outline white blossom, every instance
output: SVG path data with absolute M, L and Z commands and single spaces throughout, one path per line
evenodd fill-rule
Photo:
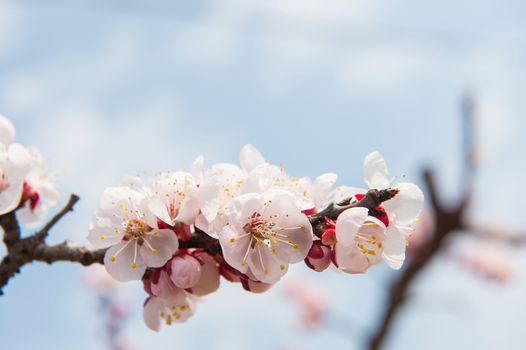
M 123 281 L 141 279 L 147 267 L 159 267 L 164 265 L 172 256 L 178 248 L 178 239 L 174 232 L 168 229 L 159 229 L 157 225 L 157 217 L 149 210 L 147 198 L 144 194 L 125 186 L 109 188 L 105 190 L 101 199 L 99 211 L 91 223 L 88 238 L 93 245 L 98 248 L 109 248 L 105 254 L 104 263 L 107 270 L 115 279 Z
M 294 199 L 288 192 L 280 190 L 272 190 L 261 194 L 251 193 L 240 196 L 234 200 L 228 222 L 219 235 L 219 239 L 226 262 L 240 272 L 245 273 L 249 270 L 259 281 L 266 283 L 275 283 L 286 273 L 289 264 L 302 261 L 307 255 L 312 243 L 312 228 L 308 219 L 295 204 Z

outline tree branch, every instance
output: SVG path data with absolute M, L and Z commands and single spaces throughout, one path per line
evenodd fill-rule
M 84 247 L 71 245 L 68 241 L 55 245 L 50 246 L 45 243 L 50 231 L 68 212 L 73 211 L 74 206 L 80 198 L 72 193 L 66 206 L 51 219 L 41 230 L 26 238 L 20 239 L 20 232 L 14 212 L 0 217 L 0 225 L 4 228 L 5 234 L 4 240 L 8 249 L 8 254 L 0 263 L 0 295 L 2 295 L 2 288 L 6 286 L 9 280 L 26 264 L 35 261 L 41 261 L 50 264 L 56 262 L 65 261 L 79 263 L 86 266 L 97 263 L 102 264 L 107 249 L 94 250 Z M 319 213 L 310 217 L 314 233 L 320 237 L 326 228 L 325 217 L 336 220 L 340 213 L 347 209 L 354 207 L 364 207 L 372 210 L 383 202 L 392 198 L 398 193 L 398 189 L 386 189 L 382 190 L 369 190 L 361 201 L 352 203 L 350 198 L 339 203 L 330 205 Z M 212 255 L 223 254 L 218 240 L 200 230 L 196 230 L 187 241 L 180 241 L 179 249 L 200 248 Z
M 36 237 L 40 240 L 45 240 L 53 226 L 61 220 L 68 212 L 72 212 L 75 205 L 80 199 L 77 195 L 71 194 L 68 202 L 65 207 L 50 220 L 40 231 L 36 233 Z

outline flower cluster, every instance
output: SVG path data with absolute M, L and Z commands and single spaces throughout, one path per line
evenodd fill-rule
M 333 188 L 338 176 L 333 173 L 322 174 L 313 181 L 306 177 L 300 178 L 288 176 L 283 167 L 268 163 L 254 146 L 246 145 L 240 152 L 240 165 L 221 163 L 205 169 L 203 157 L 198 157 L 188 172 L 165 172 L 148 179 L 127 176 L 120 186 L 106 189 L 103 193 L 98 211 L 90 224 L 88 239 L 96 248 L 107 248 L 104 264 L 109 274 L 119 281 L 142 280 L 148 296 L 144 306 L 144 320 L 149 329 L 158 330 L 162 320 L 167 324 L 183 322 L 193 314 L 199 298 L 218 290 L 221 276 L 231 282 L 239 282 L 245 290 L 260 293 L 269 289 L 285 275 L 290 265 L 304 261 L 306 265 L 316 271 L 322 271 L 331 266 L 348 273 L 364 273 L 371 266 L 383 260 L 394 269 L 400 268 L 404 260 L 407 241 L 423 205 L 423 194 L 416 185 L 408 183 L 391 184 L 384 159 L 377 151 L 368 155 L 364 163 L 364 178 L 369 189 L 391 189 L 395 196 L 373 208 L 360 207 L 360 202 L 367 193 L 366 189 L 347 187 Z M 325 208 L 345 207 L 337 217 L 324 216 Z M 199 246 L 195 241 L 204 237 L 212 244 Z M 313 219 L 322 217 L 322 224 L 313 228 Z
M 24 227 L 35 227 L 42 223 L 49 206 L 55 205 L 58 199 L 58 195 L 53 174 L 49 172 L 46 163 L 38 149 L 24 146 L 15 142 L 15 129 L 12 123 L 5 117 L 0 114 L 0 216 L 16 210 L 17 219 Z

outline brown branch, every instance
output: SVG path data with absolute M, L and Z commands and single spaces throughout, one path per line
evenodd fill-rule
M 325 221 L 325 217 L 335 221 L 342 212 L 348 209 L 358 207 L 368 208 L 368 209 L 373 210 L 382 203 L 394 197 L 398 193 L 398 189 L 394 188 L 390 188 L 388 189 L 377 190 L 375 189 L 369 190 L 361 200 L 357 202 L 351 202 L 351 198 L 348 198 L 339 203 L 333 203 L 318 213 L 313 215 L 309 218 L 313 229 L 313 233 L 319 238 L 328 227 Z
M 59 222 L 68 212 L 73 211 L 74 206 L 78 202 L 80 198 L 75 194 L 71 194 L 68 202 L 65 207 L 52 218 L 40 231 L 34 235 L 40 240 L 44 240 L 48 236 L 49 232 L 55 224 Z
M 20 270 L 24 265 L 33 261 L 45 261 L 49 263 L 62 260 L 83 262 L 88 262 L 90 254 L 95 258 L 99 258 L 97 252 L 92 252 L 85 248 L 75 248 L 69 247 L 66 243 L 56 246 L 50 246 L 46 245 L 45 240 L 53 226 L 65 216 L 68 212 L 72 211 L 75 204 L 79 199 L 76 195 L 72 194 L 66 206 L 49 221 L 41 230 L 30 236 L 25 238 L 20 238 L 20 229 L 16 217 L 15 212 L 8 213 L 0 217 L 0 224 L 4 230 L 4 240 L 7 250 L 7 254 L 0 263 L 0 295 L 3 295 L 3 289 L 14 275 L 20 272 Z
M 72 211 L 79 197 L 73 194 L 64 208 L 51 219 L 42 229 L 31 236 L 21 239 L 18 225 L 14 212 L 0 217 L 0 224 L 4 228 L 6 245 L 8 249 L 8 254 L 0 263 L 0 295 L 2 295 L 2 288 L 6 286 L 9 280 L 26 264 L 36 261 L 41 261 L 50 264 L 56 262 L 65 261 L 79 263 L 86 266 L 97 263 L 102 264 L 107 249 L 94 250 L 84 247 L 78 247 L 72 246 L 66 241 L 57 245 L 50 246 L 45 242 L 49 232 L 68 212 Z M 314 232 L 320 237 L 326 228 L 325 217 L 336 220 L 340 213 L 347 209 L 354 207 L 364 207 L 372 209 L 396 195 L 399 191 L 395 189 L 385 189 L 383 190 L 370 190 L 361 201 L 351 203 L 350 198 L 338 204 L 332 204 L 319 213 L 310 217 Z M 179 249 L 199 248 L 204 250 L 212 255 L 223 254 L 218 240 L 197 229 L 187 241 L 180 241 Z

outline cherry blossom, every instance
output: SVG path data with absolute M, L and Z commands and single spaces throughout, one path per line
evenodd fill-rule
M 24 180 L 29 169 L 30 168 L 31 160 L 29 153 L 24 146 L 15 143 L 7 146 L 0 142 L 0 215 L 13 211 L 19 206 L 22 197 L 24 186 Z
M 180 323 L 185 322 L 188 318 L 192 316 L 195 310 L 198 298 L 190 294 L 183 291 L 182 293 L 167 298 L 163 298 L 152 296 L 147 299 L 144 305 L 143 314 L 144 321 L 147 327 L 155 331 L 159 331 L 162 319 L 166 325 L 170 325 L 173 323 Z
M 380 262 L 384 253 L 384 248 L 386 236 L 386 227 L 381 221 L 368 215 L 368 208 L 351 208 L 340 214 L 336 223 L 336 236 L 337 242 L 335 245 L 335 261 L 337 265 L 342 271 L 350 273 L 365 273 L 369 267 Z
M 192 224 L 195 220 L 195 218 L 199 211 L 197 197 L 197 187 L 194 178 L 190 173 L 182 172 L 163 172 L 152 180 L 149 186 L 151 193 L 148 200 L 148 207 L 152 213 L 156 215 L 159 219 L 170 226 L 174 226 L 178 222 L 186 224 Z
M 250 271 L 260 281 L 266 283 L 275 283 L 286 273 L 289 263 L 297 263 L 305 258 L 312 244 L 312 228 L 308 219 L 295 204 L 294 199 L 288 192 L 277 190 L 273 190 L 260 194 L 253 193 L 240 196 L 233 201 L 228 223 L 219 235 L 219 239 L 225 259 L 231 266 L 243 273 Z
M 168 261 L 178 248 L 178 240 L 174 232 L 169 229 L 158 229 L 157 218 L 149 209 L 147 197 L 143 194 L 128 187 L 127 186 L 107 188 L 102 197 L 99 210 L 91 224 L 88 239 L 97 248 L 109 248 L 105 254 L 104 263 L 107 270 L 114 278 L 121 281 L 136 280 L 141 278 L 147 267 L 161 267 Z
M 204 173 L 203 183 L 199 186 L 198 198 L 201 212 L 196 219 L 195 225 L 213 237 L 217 237 L 217 235 L 227 223 L 231 203 L 234 198 L 242 193 L 242 188 L 245 178 L 243 171 L 237 165 L 225 163 L 214 165 Z
M 17 217 L 23 226 L 30 227 L 36 227 L 41 224 L 48 210 L 49 206 L 53 206 L 57 204 L 59 197 L 54 175 L 49 171 L 46 163 L 40 151 L 34 148 L 28 148 L 28 152 L 31 158 L 31 164 L 28 172 L 25 177 L 22 200 L 24 204 L 17 212 Z

